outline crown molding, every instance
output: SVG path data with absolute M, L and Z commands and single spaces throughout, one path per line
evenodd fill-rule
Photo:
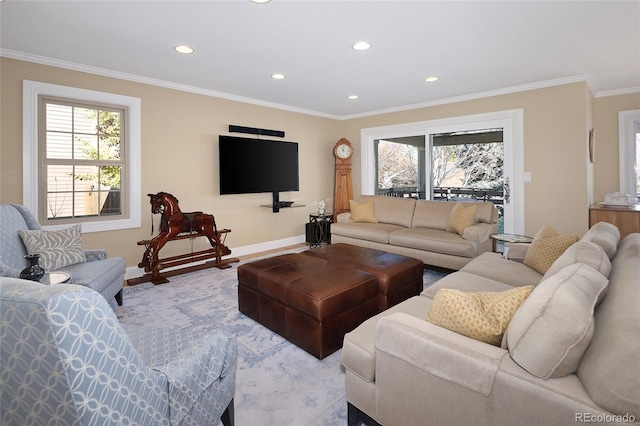
M 612 96 L 631 94 L 636 93 L 640 93 L 640 86 L 635 86 L 637 87 L 630 87 L 630 88 L 610 90 L 602 91 L 598 92 L 594 97 L 596 98 Z
M 223 99 L 302 114 L 343 121 L 353 119 L 430 107 L 527 91 L 580 82 L 585 82 L 589 85 L 589 77 L 585 75 L 579 75 L 487 91 L 430 101 L 342 116 L 304 109 L 286 105 L 196 87 L 162 80 L 149 78 L 81 64 L 5 49 L 0 49 L 0 56 L 34 63 L 134 82 Z M 640 86 L 631 88 L 611 90 L 598 92 L 595 98 L 640 92 Z
M 573 83 L 587 81 L 587 75 L 578 75 L 568 77 L 521 85 L 488 91 L 480 92 L 474 94 L 462 95 L 457 97 L 445 98 L 433 101 L 413 104 L 350 115 L 341 117 L 340 120 L 345 120 L 370 116 L 416 109 L 436 106 L 485 98 L 545 88 Z
M 221 92 L 196 87 L 167 81 L 163 80 L 150 78 L 76 63 L 5 49 L 0 49 L 0 56 L 39 64 L 97 75 L 161 87 L 181 91 L 228 100 L 287 111 L 333 119 L 340 119 L 340 116 L 295 107 Z

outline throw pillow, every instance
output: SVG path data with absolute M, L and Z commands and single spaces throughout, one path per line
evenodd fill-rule
M 471 292 L 467 293 L 453 289 L 440 289 L 436 294 L 427 318 L 429 322 L 474 339 L 494 345 L 500 345 L 504 333 L 512 317 L 518 308 L 532 291 L 534 286 L 524 286 L 500 292 Z
M 536 287 L 514 315 L 505 333 L 506 346 L 512 359 L 523 368 L 535 376 L 542 378 L 562 377 L 575 372 L 586 349 L 590 343 L 594 327 L 594 308 L 601 292 L 606 288 L 608 281 L 602 274 L 590 266 L 578 263 L 568 266 Z
M 358 203 L 353 200 L 349 200 L 351 216 L 351 222 L 379 223 L 375 215 L 373 199 L 362 203 Z
M 71 227 L 59 230 L 48 231 L 44 230 L 18 230 L 19 234 L 29 254 L 40 253 L 40 258 L 39 263 L 47 272 L 59 269 L 66 266 L 87 261 L 81 243 L 81 225 L 78 224 Z
M 569 235 L 559 235 L 550 225 L 545 225 L 535 236 L 525 256 L 523 263 L 540 273 L 544 275 L 555 261 L 559 257 L 564 253 L 566 249 L 578 241 L 578 236 L 573 234 Z
M 459 233 L 459 235 L 463 235 L 465 229 L 475 223 L 476 211 L 476 206 L 472 204 L 466 207 L 459 203 L 457 203 L 452 210 L 449 216 L 447 231 Z

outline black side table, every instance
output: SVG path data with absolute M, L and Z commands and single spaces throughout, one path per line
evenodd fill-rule
M 309 215 L 309 238 L 310 248 L 318 247 L 324 244 L 330 244 L 330 224 L 333 223 L 333 214 L 323 214 L 313 213 Z

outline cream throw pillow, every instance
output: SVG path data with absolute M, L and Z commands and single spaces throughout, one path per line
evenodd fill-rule
M 553 276 L 537 285 L 531 294 L 514 315 L 505 333 L 506 346 L 512 359 L 523 368 L 535 376 L 543 378 L 562 377 L 575 372 L 586 349 L 592 338 L 594 326 L 594 309 L 599 296 L 606 288 L 608 281 L 602 274 L 590 266 L 577 263 L 566 267 Z
M 476 206 L 472 204 L 466 207 L 459 203 L 457 203 L 452 210 L 449 216 L 447 231 L 459 233 L 459 235 L 463 235 L 465 229 L 475 223 L 476 211 Z
M 358 203 L 353 200 L 349 200 L 351 216 L 351 222 L 379 223 L 375 215 L 373 199 L 362 203 Z
M 532 291 L 534 286 L 524 286 L 501 292 L 464 292 L 453 289 L 440 289 L 435 296 L 427 320 L 434 324 L 474 339 L 490 344 L 499 346 L 505 331 L 512 317 L 518 308 Z
M 43 267 L 47 272 L 56 270 L 66 266 L 87 261 L 81 243 L 81 225 L 78 224 L 64 229 L 50 231 L 40 230 L 19 230 L 18 232 L 29 254 L 40 253 L 39 265 Z
M 565 251 L 565 250 L 578 241 L 578 235 L 559 235 L 552 226 L 544 225 L 535 236 L 525 256 L 523 263 L 541 274 L 545 274 L 551 266 Z

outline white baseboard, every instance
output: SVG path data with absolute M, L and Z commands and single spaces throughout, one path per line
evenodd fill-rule
M 304 234 L 299 236 L 293 237 L 261 243 L 245 246 L 235 248 L 231 248 L 232 253 L 229 257 L 235 257 L 249 255 L 266 251 L 273 250 L 298 244 L 304 243 L 307 240 Z M 140 277 L 144 274 L 144 270 L 135 266 L 126 268 L 125 275 L 125 279 L 130 279 Z M 205 261 L 195 262 L 192 264 L 204 263 Z M 168 271 L 176 268 L 167 268 Z

